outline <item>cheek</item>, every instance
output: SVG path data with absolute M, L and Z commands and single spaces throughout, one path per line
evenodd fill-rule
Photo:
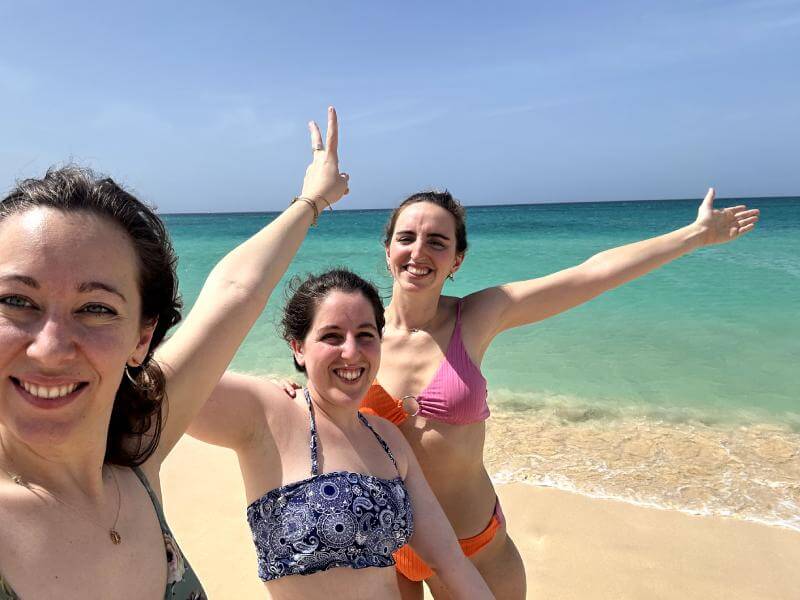
M 131 352 L 135 349 L 137 338 L 120 328 L 111 326 L 96 328 L 83 328 L 78 335 L 77 342 L 90 362 L 97 366 L 102 368 L 122 370 Z
M 24 341 L 27 337 L 26 333 L 17 326 L 0 319 L 0 370 L 7 368 L 11 359 L 16 352 L 21 348 Z

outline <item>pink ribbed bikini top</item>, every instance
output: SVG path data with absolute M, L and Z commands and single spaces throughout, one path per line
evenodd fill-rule
M 469 356 L 463 342 L 461 330 L 461 312 L 463 299 L 458 299 L 456 324 L 444 357 L 432 380 L 415 398 L 419 408 L 412 416 L 416 415 L 450 424 L 468 424 L 486 420 L 489 416 L 487 381 Z M 402 408 L 402 400 L 395 400 Z M 381 386 L 376 382 L 373 386 Z

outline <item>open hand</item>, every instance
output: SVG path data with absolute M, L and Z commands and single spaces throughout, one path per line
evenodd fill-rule
M 317 124 L 313 120 L 309 124 L 313 160 L 307 169 L 300 195 L 316 202 L 320 211 L 333 204 L 349 192 L 349 176 L 345 173 L 339 173 L 338 144 L 338 123 L 336 111 L 333 107 L 329 107 L 326 140 L 323 145 L 321 132 Z
M 719 209 L 713 207 L 715 192 L 714 188 L 710 188 L 698 210 L 698 216 L 695 222 L 703 231 L 703 245 L 719 244 L 733 240 L 753 229 L 758 221 L 759 209 L 748 209 L 746 205 L 740 205 Z

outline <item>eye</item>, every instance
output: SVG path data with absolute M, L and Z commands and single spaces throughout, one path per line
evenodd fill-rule
M 408 243 L 413 242 L 413 238 L 410 236 L 405 235 L 407 236 L 400 236 L 396 238 L 398 242 L 403 243 Z
M 322 341 L 325 341 L 334 343 L 340 340 L 342 336 L 336 333 L 325 333 L 321 338 Z
M 446 248 L 445 244 L 440 241 L 436 240 L 430 240 L 429 243 L 432 246 L 438 248 Z
M 371 332 L 366 331 L 368 332 L 361 332 L 359 335 L 360 338 L 370 339 L 374 339 L 375 335 Z
M 0 304 L 2 304 L 14 308 L 34 308 L 33 303 L 25 297 L 17 295 L 10 295 L 8 296 L 0 297 Z
M 96 304 L 88 304 L 82 307 L 79 311 L 86 314 L 95 315 L 113 316 L 117 314 L 117 312 L 109 307 L 101 304 Z

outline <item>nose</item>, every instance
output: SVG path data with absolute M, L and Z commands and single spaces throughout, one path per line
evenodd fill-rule
M 412 259 L 416 259 L 418 257 L 422 254 L 423 246 L 422 238 L 418 238 L 411 246 L 411 255 Z
M 358 341 L 355 335 L 348 334 L 345 339 L 341 347 L 341 358 L 346 362 L 354 362 L 359 355 Z
M 45 366 L 58 366 L 73 358 L 76 353 L 74 334 L 69 324 L 55 317 L 50 316 L 43 321 L 40 328 L 35 332 L 32 343 L 27 347 L 27 356 Z

